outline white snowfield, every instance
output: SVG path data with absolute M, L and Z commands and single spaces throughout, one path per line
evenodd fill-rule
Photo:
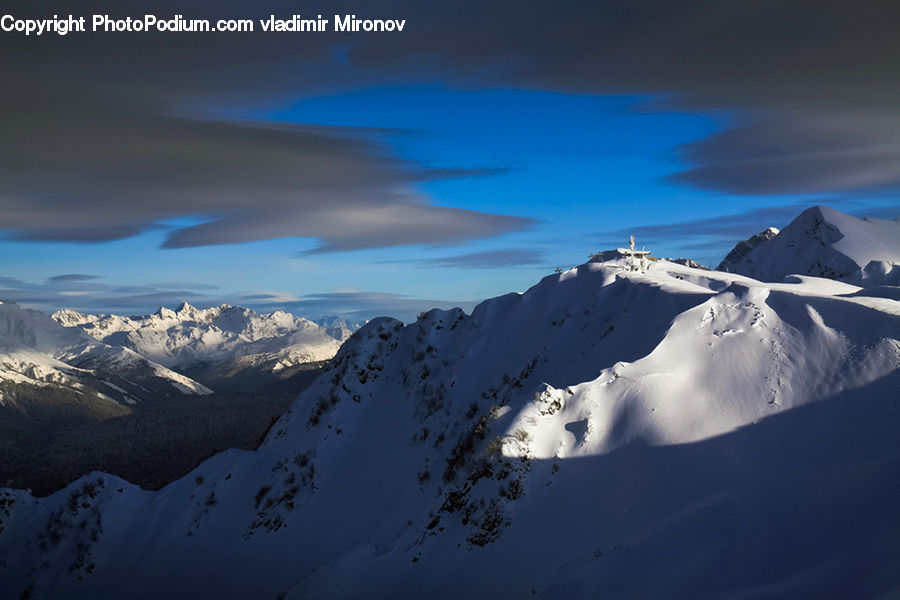
M 353 333 L 364 325 L 366 321 L 350 321 L 337 315 L 326 315 L 315 320 L 315 323 L 323 327 L 330 336 L 341 342 L 346 341 Z
M 484 302 L 471 313 L 433 310 L 409 326 L 387 318 L 373 320 L 343 345 L 327 372 L 303 392 L 256 452 L 226 451 L 155 494 L 97 472 L 41 500 L 19 490 L 0 490 L 0 588 L 17 597 L 25 591 L 46 598 L 373 598 L 885 598 L 900 595 L 900 515 L 897 508 L 900 453 L 900 302 L 845 283 L 811 277 L 775 284 L 658 261 L 645 273 L 629 271 L 627 259 L 591 263 L 547 277 L 524 294 L 509 294 Z
M 91 336 L 108 344 L 130 348 L 142 356 L 171 368 L 178 368 L 196 363 L 235 362 L 247 366 L 265 363 L 274 371 L 305 363 L 323 361 L 333 357 L 341 342 L 327 334 L 325 329 L 307 319 L 296 317 L 282 311 L 261 315 L 250 309 L 227 305 L 205 309 L 198 309 L 184 302 L 176 311 L 161 307 L 155 314 L 136 316 L 102 315 L 88 315 L 69 310 L 56 311 L 51 317 L 66 327 L 78 327 Z
M 61 326 L 45 315 L 37 311 L 25 309 L 14 303 L 0 301 L 0 382 L 38 386 L 59 386 L 82 392 L 89 389 L 97 389 L 100 397 L 123 404 L 134 404 L 143 391 L 149 393 L 145 386 L 152 382 L 161 393 L 176 392 L 183 394 L 208 394 L 212 391 L 197 382 L 143 357 L 131 350 L 100 343 L 79 330 Z M 0 389 L 0 404 L 12 402 Z M 86 386 L 85 381 L 91 381 L 96 385 Z M 121 385 L 128 385 L 132 390 L 124 390 Z
M 732 261 L 727 257 L 718 269 L 742 274 L 764 281 L 775 281 L 792 274 L 826 277 L 864 286 L 889 285 L 900 286 L 900 220 L 860 219 L 823 206 L 816 206 L 806 210 L 780 232 L 771 228 L 738 245 L 729 256 L 738 260 Z M 747 242 L 755 247 L 744 253 L 740 252 L 742 243 L 747 248 Z

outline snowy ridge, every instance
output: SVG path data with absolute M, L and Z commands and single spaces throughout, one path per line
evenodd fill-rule
M 176 369 L 199 362 L 228 363 L 228 367 L 268 365 L 269 369 L 275 371 L 291 366 L 331 359 L 341 342 L 329 335 L 324 328 L 306 319 L 295 317 L 282 311 L 261 315 L 250 309 L 227 305 L 200 310 L 184 302 L 176 311 L 161 307 L 156 313 L 140 316 L 88 315 L 69 310 L 61 310 L 52 315 L 57 322 L 68 327 L 77 327 L 94 338 L 108 344 L 128 348 L 151 360 Z
M 735 246 L 717 267 L 717 270 L 729 272 L 739 272 L 740 264 L 751 251 L 761 243 L 771 239 L 780 233 L 778 229 L 774 227 L 768 227 L 767 229 L 752 236 L 746 240 L 740 241 Z
M 843 597 L 890 596 L 900 589 L 893 567 L 900 558 L 894 506 L 900 432 L 900 303 L 848 284 L 809 277 L 776 284 L 659 261 L 641 274 L 616 260 L 588 264 L 547 278 L 523 294 L 509 294 L 482 303 L 471 313 L 433 310 L 408 326 L 391 319 L 374 319 L 341 347 L 328 372 L 300 396 L 257 451 L 220 453 L 156 494 L 142 491 L 114 477 L 94 474 L 43 500 L 12 490 L 0 493 L 0 588 L 54 597 L 85 598 L 120 595 L 313 598 L 318 597 L 592 597 L 600 588 L 635 597 L 777 597 L 831 594 Z
M 124 404 L 131 404 L 154 395 L 151 389 L 164 395 L 175 392 L 182 394 L 210 394 L 211 390 L 197 382 L 145 358 L 126 348 L 110 346 L 99 342 L 77 329 L 63 327 L 38 311 L 24 309 L 14 303 L 0 303 L 0 382 L 38 386 L 53 386 L 94 393 L 101 398 Z M 0 389 L 0 403 L 11 403 L 15 394 Z
M 900 220 L 860 219 L 823 206 L 816 206 L 806 210 L 780 232 L 773 227 L 738 244 L 719 266 L 719 270 L 738 273 L 764 281 L 777 281 L 790 274 L 807 275 L 848 281 L 857 285 L 900 285 Z
M 314 320 L 317 324 L 324 328 L 329 335 L 342 342 L 347 340 L 353 333 L 365 325 L 365 322 L 356 322 L 350 321 L 337 315 L 328 315 Z

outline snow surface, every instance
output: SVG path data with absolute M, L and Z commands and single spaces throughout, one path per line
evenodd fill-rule
M 295 317 L 282 311 L 261 315 L 250 309 L 228 305 L 201 310 L 184 302 L 176 311 L 161 307 L 155 314 L 135 316 L 104 315 L 88 315 L 69 310 L 56 311 L 51 317 L 64 326 L 78 328 L 104 343 L 128 348 L 153 361 L 177 370 L 198 363 L 227 363 L 229 368 L 265 365 L 273 372 L 292 366 L 327 360 L 334 356 L 342 340 L 334 338 L 322 327 L 306 319 Z
M 145 492 L 115 477 L 95 473 L 42 500 L 15 489 L 0 492 L 0 589 L 58 598 L 136 597 L 149 598 L 593 597 L 670 598 L 894 597 L 900 594 L 900 520 L 896 506 L 900 465 L 900 302 L 836 281 L 800 276 L 778 284 L 661 261 L 651 263 L 646 273 L 630 271 L 625 259 L 587 264 L 546 278 L 523 294 L 512 293 L 482 303 L 473 312 L 432 310 L 409 326 L 388 318 L 373 320 L 342 346 L 325 375 L 303 392 L 256 452 L 223 452 L 158 492 Z
M 353 333 L 365 325 L 365 321 L 350 321 L 337 315 L 327 315 L 314 320 L 317 324 L 324 328 L 329 335 L 342 342 L 349 338 Z
M 126 348 L 111 346 L 97 341 L 78 329 L 63 327 L 39 311 L 25 309 L 12 302 L 0 303 L 0 382 L 41 386 L 59 386 L 81 391 L 93 389 L 102 397 L 113 399 L 123 404 L 134 404 L 137 390 L 147 391 L 146 386 L 152 384 L 164 392 L 178 392 L 182 394 L 210 394 L 211 390 L 197 382 L 145 358 Z M 0 389 L 0 404 L 12 402 L 11 398 Z M 99 381 L 110 389 L 94 385 Z M 129 385 L 130 391 L 122 389 L 123 384 Z
M 740 241 L 735 246 L 718 266 L 717 270 L 729 272 L 739 272 L 739 265 L 749 253 L 761 243 L 771 239 L 781 232 L 775 227 L 768 227 L 768 228 L 752 236 L 746 240 Z M 738 266 L 738 270 L 735 270 L 734 266 Z
M 776 281 L 789 274 L 810 275 L 844 280 L 859 285 L 900 285 L 900 220 L 860 219 L 823 206 L 817 206 L 805 210 L 780 233 L 772 228 L 738 245 L 719 266 L 719 270 L 742 274 L 764 281 Z M 749 244 L 753 248 L 741 254 L 742 244 Z M 773 230 L 777 235 L 770 235 Z

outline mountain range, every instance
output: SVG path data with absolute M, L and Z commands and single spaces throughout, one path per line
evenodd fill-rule
M 735 269 L 756 268 L 759 278 L 650 258 L 641 269 L 630 258 L 604 252 L 589 263 L 546 277 L 529 290 L 486 300 L 471 312 L 431 310 L 409 325 L 386 317 L 370 321 L 342 345 L 321 376 L 302 392 L 254 452 L 230 450 L 212 457 L 158 492 L 145 491 L 115 476 L 95 472 L 44 499 L 11 488 L 0 493 L 0 588 L 35 597 L 305 598 L 434 597 L 613 597 L 658 598 L 892 597 L 900 594 L 900 532 L 896 505 L 900 441 L 900 307 L 891 285 L 863 287 L 842 281 L 877 260 L 894 269 L 894 255 L 876 256 L 863 249 L 893 247 L 890 221 L 852 228 L 842 214 L 816 208 L 734 260 Z M 798 268 L 808 264 L 825 268 L 828 279 Z M 854 261 L 856 272 L 836 252 Z
M 141 401 L 186 394 L 191 395 L 212 393 L 209 388 L 162 365 L 131 349 L 98 341 L 77 329 L 63 327 L 39 312 L 25 309 L 14 303 L 0 303 L 0 403 L 8 405 L 16 402 L 17 394 L 13 389 L 55 388 L 121 405 L 132 405 Z
M 17 395 L 11 388 L 21 386 L 66 389 L 78 394 L 126 405 L 178 395 L 211 394 L 213 390 L 195 379 L 220 383 L 247 371 L 263 376 L 282 377 L 308 365 L 321 363 L 331 358 L 350 331 L 346 323 L 332 316 L 328 322 L 336 338 L 314 322 L 279 311 L 261 315 L 250 309 L 227 305 L 200 310 L 185 303 L 175 311 L 161 307 L 155 314 L 132 316 L 82 314 L 68 309 L 59 310 L 49 317 L 11 302 L 0 303 L 0 403 L 11 404 Z
M 133 316 L 83 314 L 64 309 L 49 316 L 8 302 L 0 304 L 0 484 L 32 488 L 36 494 L 47 495 L 97 467 L 114 472 L 153 490 L 182 475 L 211 454 L 230 447 L 253 448 L 294 397 L 316 377 L 341 344 L 328 331 L 345 337 L 353 326 L 336 317 L 327 317 L 328 330 L 310 321 L 280 312 L 265 314 L 229 305 L 199 310 L 185 303 L 176 310 L 161 308 L 154 314 Z
M 175 310 L 161 308 L 153 314 L 133 316 L 83 314 L 70 310 L 59 310 L 51 317 L 62 326 L 78 328 L 103 343 L 130 349 L 142 356 L 203 381 L 215 388 L 228 388 L 235 378 L 249 378 L 257 387 L 261 380 L 284 377 L 307 365 L 326 361 L 334 355 L 349 330 L 345 323 L 331 317 L 329 330 L 309 320 L 280 311 L 264 315 L 243 307 L 227 305 L 202 309 L 184 303 Z

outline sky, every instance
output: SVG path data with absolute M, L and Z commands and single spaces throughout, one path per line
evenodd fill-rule
M 222 19 L 354 14 L 361 18 L 406 18 L 403 32 L 239 33 L 80 33 L 34 36 L 0 31 L 0 69 L 5 81 L 0 103 L 0 298 L 47 311 L 65 307 L 92 312 L 142 313 L 187 301 L 200 307 L 231 302 L 264 311 L 283 309 L 311 318 L 334 313 L 361 320 L 384 314 L 408 320 L 427 307 L 471 307 L 484 298 L 528 288 L 549 272 L 583 263 L 591 252 L 624 245 L 631 234 L 656 256 L 689 257 L 714 267 L 736 242 L 770 226 L 782 227 L 809 205 L 823 204 L 858 216 L 900 217 L 900 35 L 900 6 L 895 2 L 826 3 L 806 1 L 685 0 L 525 2 L 459 0 L 424 2 L 383 1 L 310 3 L 126 2 L 46 3 L 0 10 L 16 19 L 95 14 Z

